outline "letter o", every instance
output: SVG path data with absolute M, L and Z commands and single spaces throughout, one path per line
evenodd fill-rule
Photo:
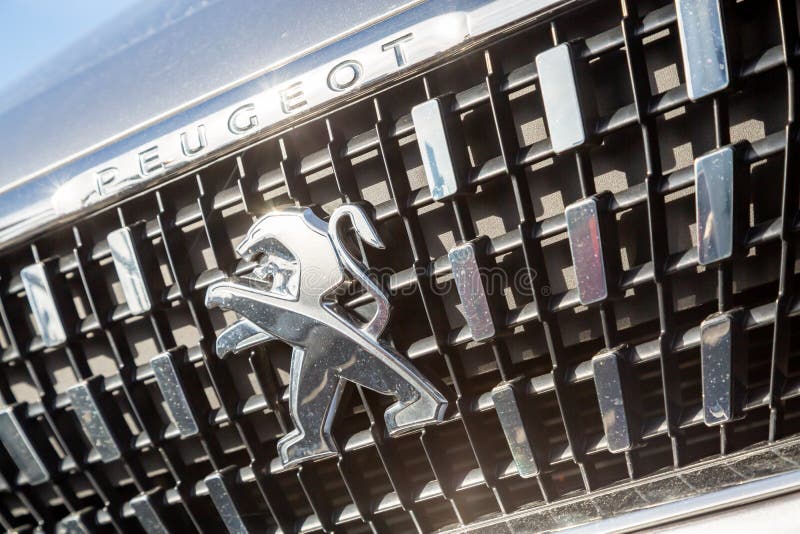
M 342 92 L 352 87 L 358 83 L 362 76 L 363 72 L 363 68 L 360 62 L 353 60 L 347 60 L 338 64 L 331 69 L 327 78 L 327 83 L 330 89 L 337 92 Z

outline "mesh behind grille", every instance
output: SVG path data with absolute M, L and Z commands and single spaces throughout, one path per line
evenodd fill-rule
M 237 504 L 264 528 L 291 531 L 435 530 L 591 492 L 792 435 L 800 429 L 795 397 L 800 394 L 795 249 L 798 212 L 796 98 L 797 20 L 794 2 L 747 0 L 725 3 L 734 84 L 724 92 L 692 104 L 685 91 L 673 3 L 654 0 L 636 2 L 603 0 L 587 4 L 545 25 L 532 27 L 233 154 L 2 257 L 0 399 L 4 404 L 25 403 L 25 420 L 43 430 L 60 462 L 51 482 L 34 488 L 24 482 L 0 447 L 0 524 L 7 529 L 53 522 L 88 507 L 99 528 L 139 529 L 128 501 L 155 488 L 173 524 L 212 530 L 223 526 L 202 479 L 210 473 L 233 465 Z M 392 400 L 351 386 L 333 430 L 341 456 L 285 471 L 276 457 L 276 441 L 290 428 L 286 388 L 291 349 L 274 345 L 223 362 L 213 354 L 215 336 L 236 317 L 203 306 L 204 289 L 215 280 L 253 268 L 232 252 L 257 216 L 277 206 L 315 203 L 330 213 L 340 202 L 362 200 L 372 203 L 386 251 L 367 250 L 370 267 L 394 270 L 386 285 L 394 307 L 386 338 L 428 374 L 442 379 L 458 399 L 447 422 L 398 438 L 385 438 L 381 414 Z M 697 265 L 692 159 L 729 142 L 739 144 L 752 189 L 744 255 L 712 269 Z M 589 150 L 555 155 L 548 139 L 533 57 L 564 40 L 580 42 L 598 101 L 597 144 Z M 703 425 L 700 374 L 699 325 L 710 313 L 744 306 L 749 358 L 746 415 L 717 429 Z M 589 308 L 579 305 L 563 209 L 577 198 L 610 190 L 623 268 L 620 299 Z M 445 204 L 431 201 L 409 113 L 414 104 L 449 93 L 462 126 L 471 164 L 468 179 L 476 191 Z M 490 237 L 491 261 L 505 273 L 503 330 L 487 343 L 472 343 L 449 270 L 447 250 L 480 234 Z M 642 447 L 614 455 L 607 450 L 592 376 L 591 359 L 601 348 L 629 344 L 643 413 Z M 542 426 L 548 461 L 541 476 L 520 479 L 491 401 L 491 388 L 518 375 L 524 378 L 527 401 Z M 46 350 L 32 322 L 18 271 L 40 258 L 56 266 L 55 288 L 68 294 L 78 323 L 64 348 Z M 130 437 L 121 459 L 105 464 L 86 441 L 65 392 L 73 383 L 99 375 L 104 410 L 123 416 Z M 125 224 L 141 230 L 137 248 L 155 259 L 147 281 L 162 298 L 153 312 L 131 318 L 111 261 L 105 235 Z M 168 416 L 148 362 L 159 353 L 182 346 L 189 377 L 205 395 L 189 399 L 201 419 L 199 436 L 182 439 Z M 353 310 L 369 310 L 369 298 L 360 294 L 347 303 Z M 519 283 L 517 272 L 534 276 Z

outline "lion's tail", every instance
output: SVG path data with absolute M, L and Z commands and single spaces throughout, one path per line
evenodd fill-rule
M 339 258 L 345 269 L 357 279 L 374 299 L 377 305 L 375 313 L 362 329 L 366 334 L 375 339 L 379 337 L 388 323 L 390 311 L 390 304 L 381 287 L 367 275 L 365 266 L 346 249 L 343 238 L 344 230 L 341 226 L 342 219 L 349 218 L 353 227 L 360 238 L 371 246 L 377 248 L 384 249 L 385 247 L 363 205 L 352 203 L 347 203 L 337 208 L 330 217 L 329 226 L 329 234 Z

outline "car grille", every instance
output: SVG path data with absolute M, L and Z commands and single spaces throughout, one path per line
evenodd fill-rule
M 800 430 L 796 401 L 800 388 L 795 282 L 798 191 L 795 64 L 798 52 L 794 3 L 751 0 L 724 3 L 733 75 L 729 89 L 692 103 L 684 84 L 675 8 L 671 2 L 601 1 L 585 4 L 546 23 L 526 27 L 334 111 L 312 119 L 45 236 L 3 255 L 0 399 L 12 406 L 41 457 L 54 456 L 50 482 L 32 487 L 7 456 L 1 459 L 0 521 L 5 529 L 52 524 L 77 511 L 97 528 L 138 529 L 133 498 L 146 491 L 171 526 L 213 530 L 223 526 L 203 479 L 220 470 L 242 515 L 264 528 L 291 531 L 439 530 L 525 509 L 544 509 L 564 501 L 631 484 L 791 436 Z M 394 307 L 386 338 L 430 376 L 440 377 L 457 399 L 447 421 L 398 438 L 385 438 L 381 415 L 391 399 L 352 386 L 332 430 L 340 456 L 285 470 L 277 458 L 276 441 L 289 429 L 287 387 L 290 349 L 275 344 L 223 361 L 214 354 L 214 339 L 236 316 L 204 307 L 204 291 L 213 281 L 252 270 L 233 250 L 256 217 L 279 205 L 316 203 L 329 213 L 343 200 L 373 204 L 378 228 L 389 249 L 365 253 L 369 266 L 394 273 L 384 281 Z M 752 185 L 741 254 L 712 267 L 699 265 L 695 231 L 694 158 L 735 143 Z M 534 57 L 556 43 L 572 41 L 588 68 L 598 106 L 592 148 L 555 155 L 548 137 Z M 581 305 L 567 237 L 566 206 L 597 191 L 610 191 L 609 204 L 620 252 L 619 298 L 591 307 Z M 704 425 L 699 324 L 713 313 L 738 309 L 747 335 L 747 396 L 742 417 L 720 426 Z M 470 162 L 470 193 L 435 203 L 428 188 L 409 111 L 415 104 L 448 94 L 451 113 L 459 119 Z M 608 450 L 593 377 L 592 357 L 603 349 L 627 344 L 642 420 L 640 446 L 615 454 Z M 463 316 L 446 253 L 458 242 L 487 235 L 487 264 L 500 272 L 497 334 L 476 344 Z M 533 446 L 542 465 L 536 476 L 520 478 L 492 401 L 492 388 L 517 377 L 540 429 Z M 34 326 L 19 271 L 40 260 L 53 269 L 52 285 L 76 319 L 63 348 L 47 349 Z M 138 252 L 153 258 L 147 281 L 158 301 L 152 311 L 134 318 L 123 299 L 105 236 L 124 225 L 133 228 Z M 169 416 L 148 362 L 167 350 L 180 362 L 200 432 L 184 440 Z M 107 462 L 84 436 L 67 389 L 87 379 L 101 400 L 93 409 L 122 429 L 121 457 Z M 356 311 L 370 308 L 366 295 L 353 295 L 346 304 Z

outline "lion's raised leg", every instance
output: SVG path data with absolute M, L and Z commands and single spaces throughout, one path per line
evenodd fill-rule
M 393 396 L 398 400 L 386 410 L 385 417 L 388 433 L 395 434 L 441 420 L 448 402 L 429 381 L 403 358 L 380 344 L 369 351 L 340 332 L 325 326 L 318 326 L 313 332 L 314 344 L 309 344 L 305 350 L 294 349 L 290 373 L 290 413 L 296 429 L 279 441 L 279 451 L 284 465 L 291 465 L 307 459 L 325 457 L 336 453 L 336 446 L 330 434 L 331 424 L 346 380 L 383 394 Z
M 296 428 L 278 441 L 278 450 L 284 465 L 289 466 L 311 458 L 319 458 L 336 454 L 336 447 L 330 434 L 330 426 L 343 390 L 344 382 L 330 369 L 321 369 L 316 356 L 296 347 L 293 351 L 290 372 L 290 416 Z
M 351 364 L 340 369 L 339 373 L 342 378 L 383 394 L 394 396 L 398 401 L 388 407 L 384 415 L 387 429 L 390 435 L 401 433 L 441 420 L 448 402 L 435 387 L 420 373 L 401 357 L 388 349 L 381 347 L 380 356 L 365 351 L 359 347 L 351 359 Z

